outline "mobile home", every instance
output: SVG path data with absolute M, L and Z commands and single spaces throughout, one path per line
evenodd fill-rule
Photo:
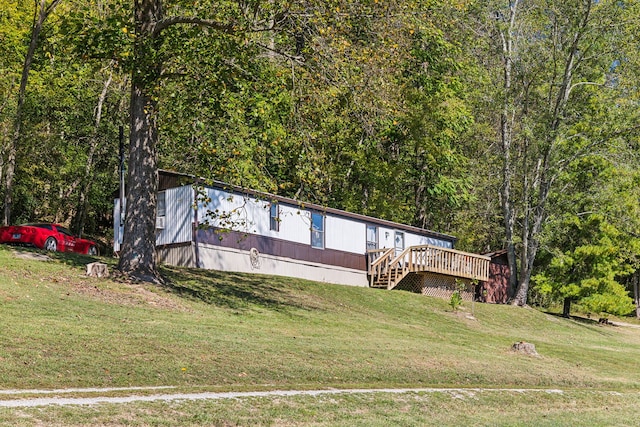
M 227 271 L 262 273 L 303 278 L 323 282 L 361 286 L 395 287 L 406 276 L 424 272 L 426 267 L 432 273 L 470 279 L 478 278 L 472 262 L 487 260 L 483 257 L 454 250 L 455 237 L 406 225 L 250 190 L 217 182 L 210 185 L 201 184 L 191 176 L 167 171 L 159 171 L 158 211 L 156 225 L 156 242 L 159 261 L 169 264 Z M 119 252 L 122 234 L 120 200 L 116 198 L 114 212 L 114 251 Z M 403 270 L 392 273 L 400 265 Z

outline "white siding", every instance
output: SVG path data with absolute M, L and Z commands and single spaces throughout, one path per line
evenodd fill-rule
M 395 232 L 398 231 L 403 232 L 405 237 L 405 248 L 412 246 L 427 245 L 432 245 L 447 248 L 452 248 L 452 242 L 447 240 L 434 238 L 435 237 L 427 237 L 406 231 L 393 229 L 394 228 L 378 227 L 379 248 L 390 248 L 394 247 Z
M 311 244 L 311 212 L 300 207 L 279 202 L 280 220 L 279 231 L 270 230 L 270 201 L 257 199 L 253 197 L 239 195 L 218 189 L 208 189 L 207 192 L 210 202 L 199 207 L 199 222 L 236 231 L 256 234 L 303 244 Z M 325 220 L 325 248 L 363 254 L 366 252 L 366 224 L 358 221 L 333 215 L 326 215 Z
M 192 241 L 194 215 L 193 206 L 194 189 L 190 186 L 184 186 L 165 190 L 166 206 L 165 226 L 164 229 L 156 229 L 156 245 L 163 245 L 175 243 L 182 243 Z
M 188 242 L 192 241 L 192 227 L 194 216 L 192 204 L 193 204 L 193 190 L 190 185 L 166 190 L 166 206 L 165 225 L 164 229 L 156 229 L 156 245 L 163 245 L 167 244 Z M 120 225 L 120 199 L 115 199 L 114 204 L 114 251 L 119 251 L 122 240 Z
M 286 240 L 309 245 L 311 244 L 311 219 L 310 212 L 295 206 L 280 204 L 280 217 L 281 221 L 280 226 L 280 231 L 272 236 Z
M 198 212 L 199 223 L 204 225 L 207 224 L 215 227 L 226 228 L 237 231 L 252 233 L 257 233 L 258 222 L 261 216 L 257 212 L 260 207 L 258 203 L 253 199 L 239 195 L 235 195 L 231 193 L 217 189 L 206 189 L 206 197 L 211 200 L 205 204 L 199 203 Z
M 114 251 L 117 252 L 120 250 L 120 245 L 122 241 L 122 230 L 120 222 L 120 199 L 118 198 L 114 200 L 114 210 L 113 214 L 114 220 Z
M 279 207 L 280 213 L 280 224 L 279 231 L 270 230 L 270 201 L 257 199 L 252 197 L 234 194 L 218 189 L 207 189 L 207 195 L 211 201 L 205 205 L 200 205 L 198 210 L 199 222 L 203 224 L 249 233 L 305 244 L 310 244 L 310 220 L 308 212 L 296 207 L 280 203 Z
M 430 245 L 437 246 L 445 248 L 452 248 L 453 246 L 451 241 L 428 237 L 406 232 L 405 235 L 405 243 L 406 247 L 413 246 L 426 245 Z
M 216 188 L 206 188 L 204 194 L 210 200 L 206 203 L 198 202 L 198 223 L 308 245 L 311 245 L 311 212 L 299 206 L 278 201 L 280 222 L 278 231 L 270 230 L 270 200 L 262 200 L 254 196 L 242 195 Z M 162 245 L 189 242 L 193 240 L 193 231 L 194 211 L 193 206 L 194 190 L 191 185 L 165 190 L 166 210 L 164 229 L 156 229 L 156 245 Z M 329 249 L 359 254 L 366 253 L 366 228 L 367 222 L 334 214 L 327 214 L 325 218 L 325 247 Z M 378 248 L 394 248 L 395 232 L 400 231 L 404 233 L 406 247 L 427 244 L 449 248 L 453 247 L 450 241 L 421 235 L 384 226 L 377 226 Z M 119 227 L 119 198 L 114 202 L 114 250 L 120 250 L 121 235 Z
M 348 252 L 364 254 L 366 251 L 366 225 L 365 223 L 345 218 L 329 215 L 325 217 L 325 247 L 328 249 L 333 249 Z

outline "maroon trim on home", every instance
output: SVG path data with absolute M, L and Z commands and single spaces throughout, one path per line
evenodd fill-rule
M 489 280 L 481 283 L 478 287 L 478 297 L 480 301 L 491 303 L 499 303 L 503 304 L 508 302 L 509 298 L 509 282 L 510 272 L 508 263 L 506 250 L 485 254 L 491 257 L 491 261 L 489 267 Z
M 319 249 L 313 248 L 308 244 L 303 244 L 275 238 L 239 232 L 218 230 L 214 228 L 196 230 L 194 235 L 197 243 L 237 249 L 248 251 L 252 248 L 257 249 L 260 253 L 297 260 L 347 268 L 366 271 L 366 259 L 365 255 L 329 249 Z
M 192 184 L 195 182 L 195 178 L 189 175 L 181 174 L 160 170 L 158 173 L 158 191 L 162 191 L 167 189 L 180 187 L 186 185 Z
M 191 242 L 182 242 L 178 243 L 174 243 L 159 245 L 156 246 L 156 249 L 171 249 L 191 246 Z

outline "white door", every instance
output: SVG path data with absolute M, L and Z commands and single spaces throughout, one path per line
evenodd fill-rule
M 395 237 L 394 241 L 396 256 L 397 256 L 403 252 L 405 248 L 405 242 L 404 233 L 402 232 L 396 231 L 395 233 Z

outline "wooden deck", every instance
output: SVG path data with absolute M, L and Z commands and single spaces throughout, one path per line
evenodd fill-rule
M 407 247 L 403 252 L 396 256 L 395 248 L 387 249 L 371 250 L 367 252 L 368 258 L 368 271 L 370 279 L 370 287 L 393 289 L 408 273 L 428 272 L 486 282 L 489 278 L 489 271 L 490 257 L 429 245 Z

